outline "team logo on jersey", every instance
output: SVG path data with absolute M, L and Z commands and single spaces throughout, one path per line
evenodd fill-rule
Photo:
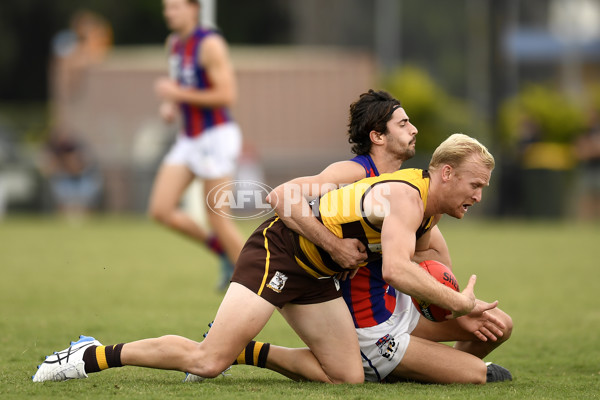
M 397 344 L 395 341 L 394 337 L 389 334 L 382 337 L 376 342 L 376 346 L 378 347 L 380 355 L 386 359 L 391 360 L 395 354 L 397 350 Z
M 282 273 L 278 271 L 277 270 L 275 274 L 273 277 L 267 286 L 267 287 L 271 289 L 277 293 L 281 293 L 283 289 L 288 278 L 287 276 Z

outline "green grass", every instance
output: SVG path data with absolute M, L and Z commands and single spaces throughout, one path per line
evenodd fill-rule
M 191 398 L 304 399 L 390 399 L 588 399 L 599 398 L 600 378 L 600 289 L 598 251 L 600 244 L 600 227 L 596 224 L 577 225 L 558 222 L 443 221 L 441 228 L 451 249 L 456 276 L 463 285 L 470 273 L 478 273 L 476 292 L 483 300 L 500 300 L 500 306 L 514 318 L 515 327 L 512 338 L 488 358 L 509 368 L 516 378 L 513 382 L 483 386 L 453 385 L 448 386 L 415 384 L 339 386 L 293 382 L 273 372 L 245 366 L 233 367 L 230 377 L 214 379 L 200 384 L 182 384 L 183 373 L 126 367 L 92 375 L 90 379 L 55 383 L 33 384 L 29 378 L 45 355 L 64 348 L 81 333 L 91 335 L 108 344 L 173 333 L 200 340 L 220 303 L 221 294 L 216 292 L 217 272 L 216 260 L 195 244 L 143 219 L 117 217 L 93 219 L 80 226 L 72 226 L 57 219 L 13 218 L 0 222 L 0 397 L 5 398 Z M 288 347 L 303 345 L 277 314 L 258 338 Z M 253 223 L 241 225 L 248 235 Z

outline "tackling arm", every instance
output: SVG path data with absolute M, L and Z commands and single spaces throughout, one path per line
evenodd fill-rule
M 267 200 L 275 210 L 286 226 L 303 236 L 316 245 L 322 248 L 330 254 L 335 262 L 344 268 L 354 268 L 366 259 L 366 250 L 363 244 L 356 239 L 341 239 L 336 236 L 317 220 L 309 206 L 309 199 L 318 197 L 329 191 L 337 188 L 341 185 L 354 182 L 364 177 L 364 169 L 357 163 L 350 161 L 342 161 L 331 165 L 317 175 L 293 179 L 277 187 L 268 195 Z

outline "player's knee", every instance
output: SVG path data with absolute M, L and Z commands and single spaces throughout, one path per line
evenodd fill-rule
M 171 214 L 171 210 L 165 207 L 158 205 L 151 205 L 148 209 L 148 216 L 153 220 L 160 223 L 165 225 L 169 225 Z
M 513 321 L 511 317 L 508 314 L 504 313 L 502 321 L 505 325 L 505 329 L 503 330 L 503 334 L 502 341 L 505 341 L 509 339 L 512 333 L 513 327 Z
M 205 378 L 214 378 L 218 376 L 229 367 L 231 366 L 231 362 L 228 362 L 222 359 L 217 358 L 213 355 L 206 352 L 203 348 L 201 344 L 193 344 L 187 350 L 187 354 L 185 363 L 186 371 Z
M 338 377 L 330 377 L 332 383 L 339 384 L 359 384 L 364 383 L 364 373 L 362 367 L 359 369 L 354 368 L 353 370 L 344 371 L 344 374 Z
M 220 360 L 212 360 L 204 358 L 202 359 L 197 359 L 197 363 L 195 363 L 196 368 L 200 368 L 198 369 L 196 374 L 206 378 L 213 378 L 217 377 L 231 365 L 224 362 Z

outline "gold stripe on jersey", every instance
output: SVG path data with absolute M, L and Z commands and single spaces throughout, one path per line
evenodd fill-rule
M 319 220 L 333 233 L 340 238 L 355 238 L 361 241 L 368 249 L 370 245 L 381 245 L 381 229 L 369 222 L 363 211 L 363 202 L 365 197 L 372 188 L 379 184 L 390 182 L 398 182 L 407 184 L 417 190 L 426 208 L 430 180 L 427 171 L 416 169 L 404 169 L 395 172 L 364 179 L 336 190 L 329 192 L 322 196 L 319 202 Z M 296 259 L 301 267 L 313 276 L 320 277 L 332 276 L 344 269 L 332 260 L 329 254 L 302 236 L 297 235 L 297 240 Z M 419 229 L 416 233 L 417 238 L 430 229 L 433 218 L 429 218 Z M 368 260 L 359 266 L 364 266 L 368 262 L 381 257 L 380 252 L 367 251 Z
M 267 232 L 268 229 L 272 227 L 275 222 L 279 220 L 279 217 L 276 217 L 263 231 L 264 243 L 264 247 L 266 251 L 265 266 L 265 271 L 261 285 L 258 291 L 258 295 L 260 296 L 261 295 L 266 283 L 267 278 L 269 273 L 270 259 L 270 252 L 268 246 L 268 240 L 266 236 Z

